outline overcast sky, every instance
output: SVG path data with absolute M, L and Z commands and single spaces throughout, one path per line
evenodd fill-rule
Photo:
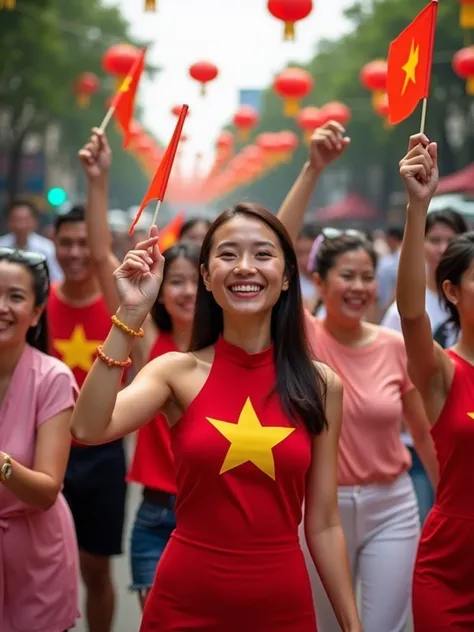
M 335 37 L 347 30 L 348 25 L 343 16 L 344 8 L 353 4 L 353 0 L 315 0 L 312 15 L 297 24 L 297 42 L 282 42 L 283 24 L 268 13 L 266 0 L 158 0 L 158 13 L 144 13 L 144 0 L 106 0 L 111 4 L 118 5 L 133 27 L 133 35 L 154 42 L 148 53 L 149 61 L 162 67 L 162 71 L 153 82 L 143 81 L 138 98 L 145 111 L 145 123 L 167 144 L 176 122 L 170 111 L 171 105 L 185 103 L 190 104 L 190 112 L 185 129 L 189 139 L 183 151 L 183 168 L 189 172 L 197 151 L 203 153 L 206 165 L 212 159 L 214 142 L 220 130 L 230 120 L 238 105 L 238 93 L 240 88 L 264 88 L 278 71 L 290 60 L 305 61 L 311 58 L 318 39 Z M 199 85 L 188 76 L 188 67 L 201 58 L 215 63 L 219 69 L 219 76 L 209 87 L 207 96 L 203 99 L 199 94 Z

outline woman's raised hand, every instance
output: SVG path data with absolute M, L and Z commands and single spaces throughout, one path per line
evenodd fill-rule
M 318 173 L 324 170 L 330 164 L 341 156 L 350 143 L 350 138 L 345 135 L 345 128 L 337 122 L 333 121 L 329 121 L 319 128 L 315 130 L 311 138 L 309 150 L 309 160 L 312 167 Z
M 127 253 L 122 264 L 114 273 L 116 285 L 122 308 L 128 312 L 130 312 L 143 319 L 148 315 L 158 295 L 163 276 L 164 259 L 158 248 L 158 230 L 156 226 L 151 227 L 148 239 L 137 244 L 134 249 Z
M 91 136 L 87 144 L 79 151 L 78 155 L 86 175 L 89 180 L 97 180 L 107 175 L 111 165 L 111 151 L 106 137 L 103 131 L 98 128 L 93 128 Z
M 423 134 L 417 134 L 410 137 L 408 151 L 406 155 L 399 163 L 401 176 L 409 199 L 409 205 L 413 207 L 422 207 L 426 212 L 438 185 L 439 175 L 437 157 L 437 144 L 429 141 L 427 137 Z

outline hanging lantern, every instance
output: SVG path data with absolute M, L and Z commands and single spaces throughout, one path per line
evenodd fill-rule
M 321 110 L 318 108 L 313 106 L 309 106 L 302 109 L 299 113 L 296 120 L 297 124 L 304 133 L 304 137 L 306 144 L 309 144 L 313 132 L 324 124 L 324 120 L 321 114 Z
M 297 68 L 287 68 L 280 73 L 276 78 L 273 85 L 273 89 L 278 95 L 284 99 L 284 112 L 286 116 L 295 117 L 299 110 L 299 101 L 308 96 L 312 89 L 314 84 L 312 77 L 305 70 Z
M 189 73 L 192 78 L 197 81 L 201 84 L 201 95 L 205 97 L 207 83 L 215 80 L 218 75 L 218 68 L 213 64 L 209 62 L 205 61 L 199 61 L 192 65 L 189 69 Z
M 75 84 L 75 90 L 78 107 L 82 109 L 89 107 L 91 96 L 97 92 L 99 85 L 99 78 L 94 74 L 86 71 L 79 76 Z
M 291 161 L 292 156 L 294 152 L 298 146 L 298 138 L 294 132 L 288 131 L 282 131 L 277 134 L 278 154 L 279 161 L 286 163 Z
M 467 30 L 474 29 L 474 0 L 457 0 L 461 4 L 460 11 L 460 28 Z
M 351 110 L 344 104 L 336 101 L 327 104 L 322 107 L 320 111 L 323 122 L 323 124 L 331 120 L 335 121 L 339 123 L 344 126 L 349 122 L 352 116 Z
M 242 142 L 248 140 L 251 130 L 258 124 L 259 118 L 257 110 L 251 106 L 247 105 L 243 105 L 235 112 L 233 119 L 233 123 L 238 131 L 239 138 Z
M 116 77 L 116 91 L 119 90 L 124 78 L 129 74 L 140 55 L 140 50 L 134 46 L 127 44 L 119 44 L 113 46 L 106 51 L 102 59 L 102 66 L 105 71 L 106 72 Z
M 378 100 L 382 98 L 385 93 L 387 84 L 387 62 L 384 60 L 375 60 L 365 65 L 360 72 L 360 80 L 363 86 L 368 90 L 372 92 L 372 103 L 374 110 L 376 109 Z
M 468 95 L 474 95 L 474 45 L 460 50 L 454 55 L 452 64 L 453 68 L 457 75 L 466 81 L 466 90 Z
M 217 161 L 222 162 L 228 159 L 232 155 L 234 143 L 234 137 L 232 133 L 224 129 L 219 135 L 216 141 Z
M 16 4 L 16 0 L 0 0 L 0 10 L 4 9 L 7 10 L 15 10 Z
M 295 40 L 295 22 L 299 21 L 307 17 L 311 12 L 313 8 L 312 0 L 268 0 L 268 10 L 274 17 L 284 22 L 284 40 Z
M 280 143 L 277 133 L 266 132 L 257 136 L 255 144 L 263 150 L 267 168 L 272 168 L 278 163 L 280 150 Z
M 145 12 L 156 12 L 157 10 L 157 0 L 145 0 L 145 6 L 144 8 Z
M 389 108 L 388 97 L 386 93 L 385 93 L 380 100 L 379 100 L 375 109 L 376 114 L 382 118 L 387 119 L 387 118 L 389 114 Z

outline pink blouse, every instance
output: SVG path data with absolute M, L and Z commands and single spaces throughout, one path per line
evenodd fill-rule
M 61 632 L 74 626 L 78 616 L 78 552 L 72 517 L 64 497 L 60 494 L 52 507 L 44 512 L 20 501 L 4 485 L 0 486 L 0 632 Z M 10 454 L 13 459 L 29 468 L 33 467 L 37 428 L 64 410 L 73 407 L 77 388 L 72 372 L 61 362 L 27 345 L 15 369 L 0 410 L 0 450 Z

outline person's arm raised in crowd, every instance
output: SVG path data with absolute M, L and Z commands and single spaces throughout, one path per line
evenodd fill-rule
M 79 157 L 87 179 L 87 193 L 86 222 L 89 247 L 103 296 L 110 314 L 115 313 L 119 306 L 119 299 L 114 278 L 114 273 L 120 264 L 112 249 L 112 238 L 109 228 L 107 216 L 108 212 L 108 191 L 109 171 L 111 164 L 111 151 L 106 136 L 102 130 L 94 127 L 91 137 L 88 142 L 79 152 Z M 156 338 L 158 332 L 151 318 L 148 318 L 144 329 L 145 335 L 133 349 L 134 368 L 138 371 L 146 364 L 150 350 Z
M 408 358 L 408 363 L 411 379 L 423 397 L 435 386 L 443 391 L 442 368 L 449 362 L 441 347 L 434 342 L 429 318 L 425 310 L 426 280 L 426 265 L 424 255 L 424 247 L 426 216 L 430 202 L 436 190 L 439 177 L 437 159 L 437 145 L 430 142 L 424 134 L 418 134 L 410 137 L 407 155 L 400 161 L 400 172 L 408 197 L 405 228 L 399 261 L 396 292 L 397 307 L 400 315 L 403 335 Z
M 301 172 L 286 197 L 280 208 L 277 216 L 284 225 L 294 244 L 303 226 L 305 212 L 318 179 L 324 169 L 341 156 L 350 142 L 349 138 L 345 136 L 345 130 L 338 122 L 330 121 L 320 128 L 316 129 L 312 136 L 310 143 L 308 159 L 305 163 Z

